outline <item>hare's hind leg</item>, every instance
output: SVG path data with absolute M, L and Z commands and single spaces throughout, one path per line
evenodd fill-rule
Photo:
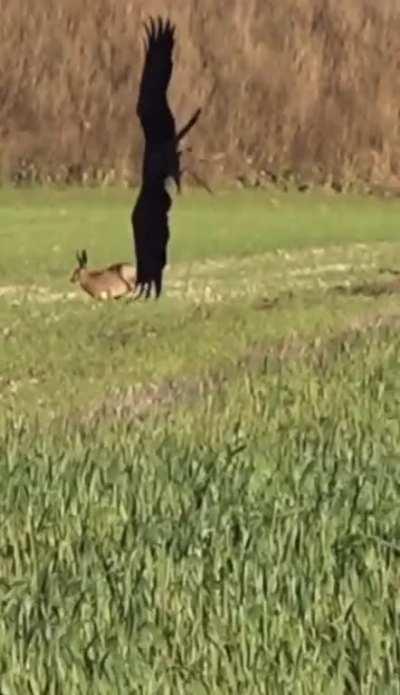
M 126 280 L 125 279 L 125 283 L 127 287 L 127 291 L 126 295 L 134 295 L 135 291 L 135 285 L 133 282 Z

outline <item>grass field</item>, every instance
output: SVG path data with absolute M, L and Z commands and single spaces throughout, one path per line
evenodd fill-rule
M 2 487 L 0 514 L 0 692 L 7 695 L 31 693 L 234 694 L 400 694 L 400 389 L 399 295 L 391 277 L 378 272 L 381 267 L 400 268 L 400 201 L 311 194 L 249 193 L 187 194 L 175 203 L 166 294 L 159 303 L 95 303 L 69 282 L 76 248 L 86 248 L 94 266 L 132 258 L 129 217 L 134 193 L 120 190 L 5 190 L 0 190 L 0 460 Z

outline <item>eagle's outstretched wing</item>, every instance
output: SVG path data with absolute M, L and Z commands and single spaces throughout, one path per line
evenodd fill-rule
M 156 23 L 152 18 L 145 27 L 146 34 L 145 49 L 145 61 L 139 91 L 137 106 L 137 114 L 143 128 L 146 145 L 155 145 L 174 140 L 176 135 L 175 121 L 167 100 L 167 92 L 172 73 L 173 65 L 172 55 L 174 46 L 174 38 L 175 28 L 168 20 L 164 23 L 160 17 Z

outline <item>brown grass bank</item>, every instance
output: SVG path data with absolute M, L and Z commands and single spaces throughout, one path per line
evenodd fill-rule
M 171 88 L 171 101 L 181 121 L 199 104 L 207 102 L 204 114 L 191 139 L 197 158 L 205 158 L 200 168 L 212 179 L 255 178 L 262 172 L 296 171 L 312 179 L 360 179 L 394 183 L 400 175 L 400 8 L 395 0 L 229 0 L 82 0 L 0 0 L 0 163 L 3 179 L 115 180 L 134 181 L 138 173 L 142 138 L 134 110 L 141 65 L 141 23 L 151 12 L 169 13 L 178 26 L 177 65 Z

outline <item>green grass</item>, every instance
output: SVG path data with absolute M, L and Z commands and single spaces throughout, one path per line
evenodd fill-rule
M 290 194 L 259 192 L 246 192 L 234 193 L 227 191 L 210 196 L 206 193 L 185 194 L 177 201 L 171 216 L 173 229 L 170 257 L 174 263 L 196 261 L 212 258 L 240 257 L 282 249 L 370 241 L 397 241 L 400 204 L 397 199 L 351 198 L 321 194 Z M 61 287 L 69 265 L 74 262 L 76 246 L 87 246 L 90 260 L 95 264 L 109 262 L 110 254 L 128 259 L 132 257 L 130 215 L 135 198 L 134 191 L 114 190 L 88 190 L 83 193 L 78 189 L 29 190 L 25 191 L 2 189 L 0 193 L 1 245 L 0 270 L 5 281 L 12 281 L 19 264 L 18 279 L 33 282 L 46 277 Z
M 158 303 L 93 303 L 68 282 L 76 247 L 86 247 L 93 265 L 131 258 L 129 215 L 134 196 L 129 191 L 1 190 L 0 195 L 0 410 L 0 471 L 3 487 L 0 511 L 0 690 L 7 695 L 31 693 L 287 694 L 400 693 L 399 593 L 400 579 L 399 297 L 395 294 L 340 294 L 332 288 L 348 283 L 374 289 L 388 280 L 377 273 L 380 266 L 400 267 L 400 244 L 397 238 L 398 201 L 340 197 L 318 194 L 285 196 L 271 193 L 188 194 L 176 202 L 165 297 Z M 279 300 L 272 309 L 259 308 L 262 298 Z

